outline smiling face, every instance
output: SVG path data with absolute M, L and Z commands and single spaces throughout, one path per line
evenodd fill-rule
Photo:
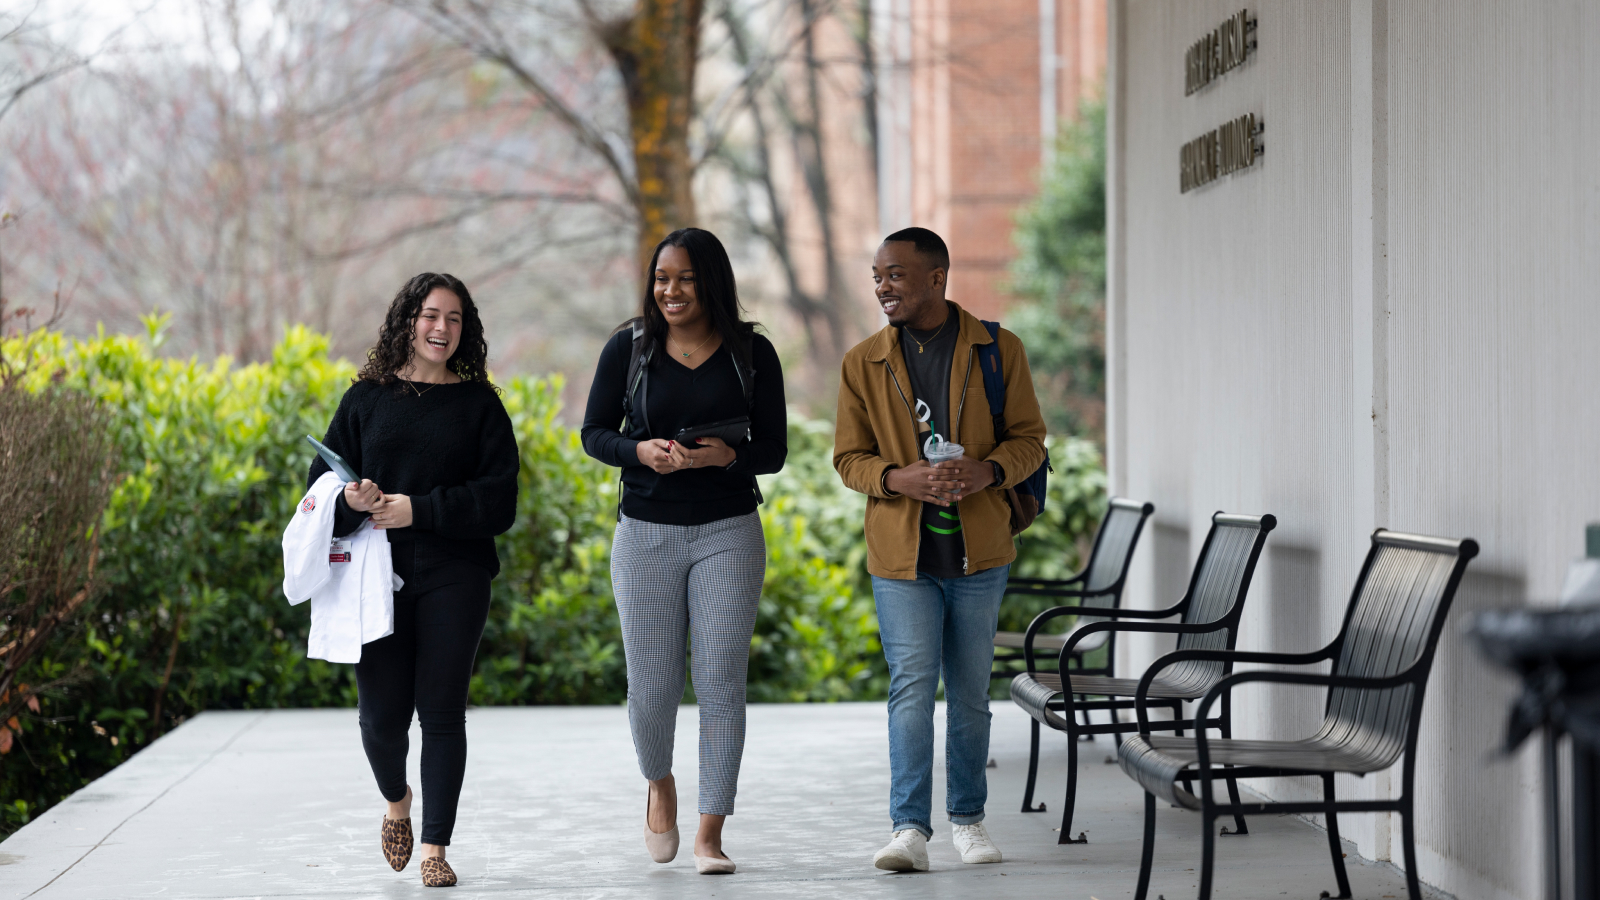
M 942 324 L 948 309 L 944 301 L 946 269 L 934 265 L 909 241 L 883 242 L 874 257 L 873 270 L 876 297 L 890 324 L 898 326 L 906 325 L 919 330 L 929 330 Z
M 413 320 L 413 362 L 420 368 L 443 367 L 454 354 L 461 340 L 463 316 L 461 299 L 453 292 L 443 287 L 437 287 L 424 299 L 417 318 Z
M 653 287 L 654 301 L 669 325 L 676 327 L 697 326 L 709 315 L 698 297 L 696 278 L 688 252 L 682 247 L 669 245 L 661 248 L 657 258 Z

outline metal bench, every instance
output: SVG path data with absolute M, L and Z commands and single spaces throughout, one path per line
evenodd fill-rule
M 1196 661 L 1174 672 L 1172 676 L 1148 687 L 1155 704 L 1172 709 L 1173 718 L 1152 723 L 1119 721 L 1118 710 L 1134 708 L 1139 681 L 1070 671 L 1065 685 L 1060 672 L 1066 671 L 1066 660 L 1082 641 L 1113 639 L 1116 632 L 1147 632 L 1176 634 L 1181 649 L 1232 649 L 1237 638 L 1237 627 L 1260 551 L 1277 520 L 1272 516 L 1233 515 L 1217 512 L 1208 533 L 1184 597 L 1174 606 L 1157 610 L 1120 609 L 1099 614 L 1124 618 L 1161 619 L 1180 616 L 1178 623 L 1101 621 L 1080 627 L 1069 636 L 1060 651 L 1061 667 L 1057 674 L 1037 672 L 1033 656 L 1034 638 L 1046 621 L 1057 616 L 1079 613 L 1080 607 L 1062 606 L 1041 613 L 1030 626 L 1025 641 L 1027 672 L 1012 679 L 1011 699 L 1032 716 L 1029 767 L 1024 796 L 1024 811 L 1030 811 L 1038 766 L 1040 723 L 1067 734 L 1069 741 L 1068 777 L 1059 843 L 1082 843 L 1085 837 L 1070 837 L 1077 783 L 1079 735 L 1110 734 L 1116 737 L 1148 726 L 1181 733 L 1201 719 L 1207 727 L 1219 727 L 1225 735 L 1231 734 L 1231 708 L 1225 704 L 1218 718 L 1182 719 L 1183 700 L 1200 698 L 1230 671 L 1226 664 Z M 1086 721 L 1089 710 L 1108 710 L 1111 723 L 1099 726 Z M 1238 833 L 1245 833 L 1244 819 L 1237 817 Z M 1086 723 L 1080 724 L 1075 715 L 1082 710 Z M 1105 698 L 1087 701 L 1085 695 Z
M 1223 815 L 1324 813 L 1331 856 L 1341 898 L 1351 897 L 1340 844 L 1337 812 L 1400 812 L 1406 876 L 1410 900 L 1422 900 L 1416 865 L 1413 817 L 1416 753 L 1423 697 L 1438 638 L 1466 564 L 1479 552 L 1477 543 L 1377 530 L 1361 570 L 1338 637 L 1320 651 L 1298 654 L 1186 649 L 1161 657 L 1141 678 L 1136 695 L 1140 732 L 1119 747 L 1119 764 L 1146 790 L 1143 847 L 1136 899 L 1146 900 L 1151 872 L 1157 797 L 1202 813 L 1202 861 L 1198 897 L 1211 896 L 1216 819 Z M 1288 741 L 1211 739 L 1200 729 L 1191 738 L 1154 736 L 1146 728 L 1165 724 L 1148 720 L 1148 706 L 1165 706 L 1161 673 L 1169 667 L 1247 663 L 1306 665 L 1333 660 L 1330 675 L 1257 670 L 1227 675 L 1207 691 L 1195 714 L 1200 720 L 1237 685 L 1254 681 L 1327 687 L 1324 723 L 1310 738 Z M 1324 796 L 1322 802 L 1242 803 L 1234 793 L 1226 806 L 1215 803 L 1212 781 L 1302 775 L 1320 777 Z M 1363 774 L 1387 769 L 1404 753 L 1401 797 L 1390 800 L 1337 801 L 1334 773 Z
M 1154 511 L 1153 504 L 1112 497 L 1099 529 L 1087 564 L 1081 572 L 1067 579 L 1034 579 L 1015 577 L 1008 580 L 1007 596 L 1026 595 L 1079 598 L 1083 607 L 1118 608 L 1131 560 L 1146 520 Z M 994 638 L 996 668 L 991 672 L 991 678 L 1012 677 L 1018 673 L 1009 664 L 1025 662 L 1025 632 L 999 631 Z M 1085 655 L 1106 646 L 1106 636 L 1097 632 L 1097 637 L 1080 644 L 1071 658 L 1075 670 L 1091 674 L 1111 674 L 1114 661 L 1114 647 L 1109 648 L 1105 665 L 1091 670 L 1082 668 Z M 1034 648 L 1059 654 L 1069 635 L 1040 633 L 1034 637 Z M 1098 619 L 1081 615 L 1076 625 L 1080 627 Z

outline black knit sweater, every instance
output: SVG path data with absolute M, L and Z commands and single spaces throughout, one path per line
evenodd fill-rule
M 380 385 L 362 380 L 348 388 L 322 442 L 345 458 L 360 477 L 372 480 L 384 493 L 409 495 L 414 524 L 387 532 L 391 544 L 429 545 L 498 574 L 499 563 L 493 538 L 511 528 L 515 517 L 518 487 L 519 455 L 510 419 L 494 389 L 481 383 Z M 356 531 L 368 515 L 351 510 L 339 492 L 333 533 L 341 537 Z M 308 476 L 308 486 L 329 469 L 320 457 L 314 457 Z
M 698 525 L 753 512 L 757 507 L 751 476 L 778 472 L 787 455 L 786 407 L 781 363 L 771 342 L 760 334 L 752 336 L 751 361 L 755 374 L 752 401 L 747 405 L 731 351 L 725 344 L 693 370 L 659 349 L 634 403 L 637 410 L 644 403 L 647 416 L 634 416 L 629 434 L 620 433 L 623 416 L 622 398 L 630 361 L 632 334 L 625 329 L 603 347 L 589 395 L 582 431 L 583 448 L 592 457 L 608 465 L 621 467 L 624 492 L 620 509 L 627 517 L 660 524 Z M 646 439 L 672 439 L 682 429 L 744 416 L 751 418 L 751 440 L 734 448 L 737 458 L 725 468 L 712 467 L 661 474 L 638 462 L 637 444 Z

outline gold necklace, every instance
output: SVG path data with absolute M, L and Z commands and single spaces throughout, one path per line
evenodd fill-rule
M 925 341 L 918 340 L 908 325 L 905 330 L 907 335 L 910 336 L 914 343 L 917 343 L 919 348 L 919 354 L 924 352 L 925 343 L 931 342 L 937 338 L 946 323 L 947 325 L 951 316 L 947 315 L 946 319 L 942 322 L 938 330 Z
M 681 355 L 684 358 L 688 358 L 705 346 L 712 338 L 716 336 L 717 333 L 714 328 L 709 336 L 692 350 L 687 352 L 682 352 Z M 682 344 L 674 340 L 669 333 L 668 338 L 669 342 L 676 343 L 680 349 Z

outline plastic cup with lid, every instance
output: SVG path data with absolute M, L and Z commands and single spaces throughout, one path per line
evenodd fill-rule
M 934 465 L 959 459 L 965 454 L 962 445 L 944 440 L 940 435 L 934 432 L 926 441 L 923 448 L 924 454 L 929 463 Z

